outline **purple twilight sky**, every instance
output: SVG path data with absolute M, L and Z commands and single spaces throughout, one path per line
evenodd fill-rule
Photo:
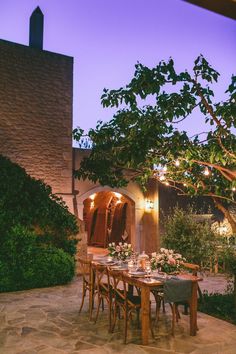
M 235 66 L 236 50 L 236 22 L 230 19 L 179 0 L 31 0 L 0 0 L 0 38 L 11 41 L 28 45 L 29 18 L 33 10 L 39 5 L 44 15 L 44 50 L 65 54 L 74 57 L 74 128 L 78 125 L 87 130 L 91 127 L 95 127 L 97 120 L 109 120 L 112 116 L 112 110 L 102 108 L 100 98 L 103 88 L 117 88 L 129 82 L 134 71 L 134 66 L 137 61 L 149 66 L 154 66 L 162 59 L 166 60 L 172 55 L 179 70 L 191 68 L 195 58 L 202 53 L 207 59 L 221 74 L 220 81 L 216 91 L 216 98 L 221 99 L 232 74 L 236 74 Z M 192 134 L 204 128 L 196 118 L 194 121 L 186 121 L 184 127 Z

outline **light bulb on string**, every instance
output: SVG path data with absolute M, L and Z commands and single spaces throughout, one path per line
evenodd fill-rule
M 166 172 L 167 171 L 167 167 L 166 164 L 163 168 L 163 171 Z
M 232 187 L 232 191 L 235 192 L 236 191 L 236 187 Z
M 180 161 L 177 159 L 175 162 L 175 166 L 178 167 L 180 166 Z
M 209 176 L 210 174 L 210 172 L 207 166 L 204 170 L 204 174 L 205 176 Z

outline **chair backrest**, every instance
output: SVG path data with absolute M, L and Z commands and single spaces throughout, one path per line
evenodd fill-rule
M 189 270 L 193 275 L 197 275 L 197 273 L 200 269 L 200 266 L 199 265 L 185 262 L 183 262 L 182 265 L 185 269 Z
M 88 283 L 90 283 L 91 279 L 91 260 L 85 258 L 79 257 L 77 259 L 78 264 L 79 262 L 80 269 L 80 273 L 82 276 L 84 281 Z
M 94 272 L 95 276 L 95 281 L 97 288 L 98 293 L 101 295 L 109 296 L 110 294 L 110 282 L 109 278 L 108 269 L 105 265 L 95 264 L 97 263 L 92 263 L 92 271 Z
M 109 268 L 108 270 L 109 276 L 110 286 L 113 291 L 113 292 L 116 297 L 117 301 L 121 300 L 123 302 L 127 301 L 127 286 L 124 279 L 122 272 L 121 272 L 118 270 L 113 270 Z

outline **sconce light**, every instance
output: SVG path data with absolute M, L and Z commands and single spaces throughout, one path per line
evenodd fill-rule
M 146 211 L 150 211 L 154 209 L 154 202 L 152 200 L 148 199 L 146 199 L 145 202 L 145 207 Z

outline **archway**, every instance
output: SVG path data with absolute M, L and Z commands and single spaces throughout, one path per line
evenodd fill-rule
M 134 214 L 135 203 L 130 198 L 123 194 L 107 190 L 103 191 L 100 191 L 91 195 L 83 201 L 83 218 L 88 236 L 88 244 L 89 246 L 106 248 L 110 242 L 126 242 L 131 243 L 132 235 L 135 223 Z

